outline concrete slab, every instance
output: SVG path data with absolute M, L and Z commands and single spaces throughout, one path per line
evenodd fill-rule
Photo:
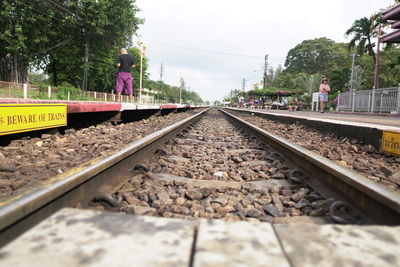
M 261 223 L 257 225 L 246 222 L 226 222 L 218 220 L 202 220 L 199 227 L 195 249 L 194 262 L 193 267 L 212 266 L 275 266 L 290 266 L 283 253 L 271 225 L 266 223 Z
M 128 110 L 136 110 L 137 108 L 137 104 L 133 103 L 129 103 L 123 102 L 121 104 L 121 111 Z
M 80 210 L 67 208 L 58 212 L 35 227 L 5 247 L 0 250 L 0 266 L 29 266 L 33 267 L 52 266 L 189 266 L 195 224 L 191 221 L 141 216 L 141 217 L 123 214 L 103 213 L 87 210 Z
M 375 128 L 383 130 L 400 130 L 400 124 L 399 115 L 395 116 L 390 116 L 382 114 L 379 117 L 379 114 L 374 114 L 366 113 L 362 114 L 358 113 L 353 113 L 327 112 L 322 114 L 318 112 L 300 111 L 292 112 L 284 110 L 267 110 L 269 111 L 252 109 L 228 108 L 230 109 L 240 111 L 244 111 L 254 113 L 258 113 L 267 114 L 273 116 L 283 116 L 292 118 L 296 118 L 314 121 L 320 121 L 345 125 L 349 125 L 362 127 Z
M 400 266 L 400 227 L 335 225 L 326 225 L 320 226 L 312 224 L 306 224 L 284 225 L 282 224 L 273 226 L 285 252 L 293 266 L 369 266 L 373 267 L 380 266 Z
M 137 110 L 149 110 L 154 109 L 152 110 L 157 109 L 157 110 L 161 109 L 161 106 L 158 104 L 137 104 Z

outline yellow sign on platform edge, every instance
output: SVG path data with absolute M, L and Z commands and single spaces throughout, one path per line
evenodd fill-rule
M 399 156 L 400 156 L 400 132 L 392 131 L 383 131 L 382 135 L 382 139 L 381 146 L 382 151 L 387 152 L 394 155 Z
M 0 135 L 5 135 L 23 132 L 39 130 L 43 129 L 59 127 L 67 125 L 67 104 L 0 104 Z

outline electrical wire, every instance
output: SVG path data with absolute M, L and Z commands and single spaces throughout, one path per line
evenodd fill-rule
M 49 14 L 41 10 L 39 10 L 30 6 L 25 4 L 25 3 L 15 1 L 16 4 L 21 6 L 21 5 L 32 10 L 42 14 L 48 17 L 49 18 L 57 20 L 64 23 L 68 23 L 69 25 L 78 29 L 81 29 L 81 27 L 76 26 L 67 22 L 67 21 L 62 20 L 54 16 L 52 16 Z
M 182 46 L 175 45 L 161 42 L 152 40 L 148 40 L 151 42 L 157 45 L 166 46 L 182 49 L 190 50 L 200 52 L 207 53 L 218 54 L 226 56 L 247 57 L 245 58 L 255 58 L 260 59 L 264 57 L 250 55 L 246 55 L 233 53 L 229 53 L 220 51 L 210 50 L 197 48 Z
M 59 43 L 51 47 L 47 48 L 35 53 L 31 54 L 30 57 L 38 55 L 42 53 L 48 52 L 54 50 L 58 49 L 57 48 L 62 46 L 68 43 L 80 35 L 76 35 Z

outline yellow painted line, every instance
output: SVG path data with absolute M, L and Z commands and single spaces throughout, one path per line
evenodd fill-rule
M 388 131 L 384 130 L 382 134 L 382 138 L 381 147 L 382 151 L 387 152 L 394 155 L 399 156 L 400 156 L 400 132 L 394 131 Z
M 0 135 L 4 135 L 37 130 L 59 127 L 67 125 L 67 104 L 0 104 Z

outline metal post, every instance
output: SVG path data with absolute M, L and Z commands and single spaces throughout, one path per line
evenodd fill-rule
M 82 84 L 82 90 L 87 91 L 88 73 L 88 66 L 89 48 L 89 39 L 88 34 L 85 28 L 84 27 L 85 39 L 85 49 L 84 66 L 84 72 Z
M 353 82 L 354 77 L 354 73 L 355 59 L 356 54 L 353 53 L 352 56 L 352 67 L 351 71 L 350 86 L 350 91 L 353 91 L 353 87 L 354 81 Z
M 28 97 L 28 86 L 25 82 L 23 85 L 23 89 L 24 99 L 27 99 Z
M 340 95 L 340 91 L 338 91 L 338 98 L 336 110 L 338 113 L 340 109 L 340 99 L 341 99 Z
M 180 89 L 179 100 L 179 104 L 183 103 L 182 102 L 182 92 L 184 85 L 184 80 L 182 76 L 180 79 L 181 84 Z
M 67 96 L 67 100 L 70 100 L 70 91 L 68 91 Z
M 374 111 L 375 99 L 376 90 L 374 88 L 372 91 L 371 107 L 371 113 L 375 112 Z
M 352 112 L 354 112 L 355 106 L 355 94 L 356 94 L 354 90 L 352 93 Z
M 94 95 L 94 99 L 97 100 L 97 92 L 95 90 Z
M 265 55 L 264 69 L 263 80 L 263 89 L 266 89 L 267 77 L 268 60 L 268 55 Z
M 375 89 L 379 89 L 379 65 L 380 47 L 380 43 L 381 29 L 381 25 L 379 25 L 378 32 L 377 48 L 375 64 L 374 79 L 374 87 Z
M 51 86 L 48 86 L 48 97 L 50 100 L 51 96 Z
M 369 94 L 368 97 L 368 108 L 367 112 L 370 112 L 371 106 L 371 94 Z
M 143 65 L 142 67 L 143 63 L 143 46 L 141 46 L 140 57 L 140 71 L 139 88 L 139 103 L 142 103 L 142 75 Z
M 107 102 L 107 93 L 105 93 L 104 96 L 104 101 Z
M 161 63 L 160 76 L 160 84 L 161 82 L 160 88 L 160 92 L 162 92 L 163 88 L 163 73 L 164 69 L 163 67 L 163 63 Z
M 398 87 L 397 94 L 397 99 L 396 110 L 399 115 L 400 113 L 400 87 Z

